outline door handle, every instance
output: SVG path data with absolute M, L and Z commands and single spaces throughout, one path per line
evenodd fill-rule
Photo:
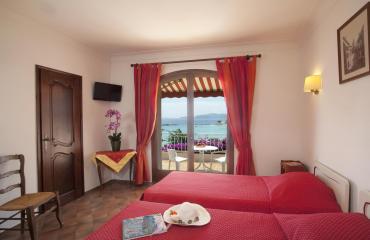
M 52 141 L 51 140 L 48 136 L 46 136 L 40 140 L 45 143 L 43 144 L 44 146 L 44 150 L 47 151 L 48 149 L 48 142 Z
M 46 142 L 50 141 L 54 141 L 56 139 L 54 138 L 50 138 L 47 136 L 45 136 L 45 137 L 41 139 L 41 141 Z

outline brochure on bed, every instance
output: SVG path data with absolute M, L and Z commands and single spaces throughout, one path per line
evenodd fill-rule
M 166 232 L 167 230 L 165 223 L 161 214 L 152 214 L 154 215 L 149 215 L 133 218 L 131 218 L 123 220 L 123 240 L 135 239 L 156 234 L 158 234 Z

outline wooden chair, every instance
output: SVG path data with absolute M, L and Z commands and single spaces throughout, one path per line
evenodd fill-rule
M 7 202 L 0 206 L 0 211 L 10 211 L 15 213 L 8 217 L 4 218 L 0 218 L 0 226 L 7 221 L 12 220 L 20 220 L 21 222 L 20 228 L 0 228 L 0 230 L 15 230 L 19 231 L 23 234 L 25 230 L 29 230 L 30 234 L 32 240 L 38 240 L 38 224 L 41 219 L 53 211 L 55 211 L 57 219 L 61 228 L 62 228 L 60 201 L 58 192 L 42 192 L 27 194 L 25 192 L 24 155 L 9 155 L 7 156 L 0 156 L 0 168 L 1 170 L 1 165 L 11 161 L 19 161 L 20 165 L 19 170 L 14 170 L 3 173 L 0 174 L 0 180 L 4 183 L 4 179 L 13 175 L 19 174 L 20 178 L 20 183 L 14 184 L 0 190 L 0 196 L 17 188 L 20 188 L 21 196 Z M 40 211 L 36 212 L 35 209 L 41 207 L 48 202 L 48 206 L 44 206 L 48 209 L 42 212 Z M 28 224 L 28 229 L 25 229 L 25 220 Z M 20 214 L 20 218 L 15 216 Z

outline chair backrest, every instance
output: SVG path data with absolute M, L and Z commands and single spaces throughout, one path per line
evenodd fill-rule
M 9 155 L 5 156 L 0 156 L 0 166 L 8 162 L 13 161 L 18 161 L 20 162 L 20 166 L 18 170 L 13 170 L 5 172 L 0 174 L 0 181 L 5 181 L 3 180 L 15 174 L 19 174 L 20 178 L 20 183 L 10 185 L 2 189 L 0 189 L 0 194 L 4 194 L 14 189 L 19 188 L 20 188 L 21 192 L 21 196 L 25 194 L 25 185 L 24 164 L 24 156 L 22 155 Z
M 224 156 L 227 161 L 227 152 L 223 151 L 215 151 L 213 152 L 212 153 L 212 154 L 221 155 L 222 154 L 226 154 Z
M 176 161 L 177 154 L 175 149 L 168 149 L 169 160 Z
M 225 151 L 225 156 L 224 154 L 225 159 L 224 162 L 227 162 L 227 153 Z

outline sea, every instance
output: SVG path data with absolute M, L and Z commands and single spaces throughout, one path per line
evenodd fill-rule
M 202 124 L 195 124 L 194 127 L 194 139 L 209 138 L 217 138 L 221 139 L 226 138 L 227 132 L 227 125 L 226 123 L 223 123 L 219 124 L 210 124 L 206 125 Z M 186 133 L 187 131 L 187 125 L 185 124 L 175 124 L 171 125 L 162 125 L 162 139 L 167 139 L 170 132 L 179 129 L 182 131 L 180 132 Z
M 227 129 L 226 114 L 206 114 L 200 115 L 195 116 L 194 121 L 194 138 L 195 140 L 199 139 L 212 138 L 224 139 L 227 135 Z M 162 119 L 162 127 L 161 125 L 162 133 L 162 139 L 165 140 L 167 139 L 170 132 L 180 129 L 182 133 L 187 133 L 187 121 L 186 117 L 181 117 L 179 118 L 172 118 Z

